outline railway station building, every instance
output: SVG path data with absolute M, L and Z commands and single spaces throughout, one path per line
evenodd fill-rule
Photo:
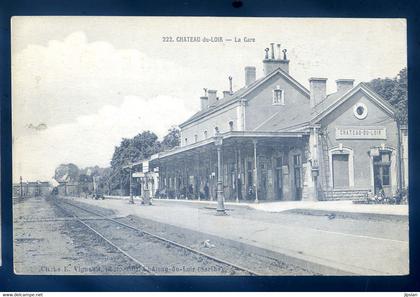
M 45 181 L 38 181 L 34 182 L 28 181 L 27 182 L 15 183 L 13 185 L 13 197 L 26 197 L 43 196 L 49 194 L 52 188 L 49 182 Z
M 206 199 L 215 200 L 217 195 L 218 153 L 219 149 L 224 196 L 226 200 L 272 201 L 358 199 L 369 192 L 376 193 L 382 188 L 387 195 L 395 194 L 399 187 L 408 187 L 407 130 L 400 127 L 396 121 L 394 108 L 364 83 L 355 84 L 353 79 L 336 79 L 336 92 L 327 95 L 327 78 L 317 77 L 309 78 L 309 90 L 290 75 L 289 70 L 290 63 L 286 50 L 280 51 L 280 45 L 275 52 L 273 44 L 270 49 L 266 48 L 263 63 L 263 77 L 256 78 L 256 67 L 248 66 L 244 68 L 245 86 L 237 91 L 223 91 L 220 98 L 216 90 L 207 90 L 205 96 L 196 99 L 201 101 L 201 110 L 180 124 L 181 138 L 180 146 L 154 155 L 147 161 L 147 170 L 154 173 L 150 186 L 153 195 L 160 193 L 169 198 Z

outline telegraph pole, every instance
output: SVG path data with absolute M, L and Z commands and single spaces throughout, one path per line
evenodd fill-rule
M 98 194 L 97 183 L 96 177 L 98 176 L 92 176 L 93 188 L 94 194 L 96 198 Z
M 122 178 L 120 175 L 120 192 L 121 198 L 123 195 L 123 189 L 122 182 Z
M 20 176 L 20 198 L 24 197 L 23 196 L 23 185 L 22 176 Z

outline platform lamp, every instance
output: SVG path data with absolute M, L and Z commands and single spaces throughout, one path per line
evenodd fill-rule
M 226 213 L 224 205 L 224 201 L 223 184 L 222 178 L 221 157 L 221 149 L 223 141 L 223 137 L 222 136 L 217 129 L 214 137 L 215 139 L 215 144 L 217 151 L 218 172 L 217 183 L 217 215 L 226 215 Z

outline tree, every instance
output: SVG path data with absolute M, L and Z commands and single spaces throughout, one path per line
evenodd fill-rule
M 367 83 L 372 89 L 380 95 L 386 100 L 395 108 L 396 112 L 396 116 L 401 124 L 407 124 L 408 117 L 407 94 L 407 68 L 403 68 L 396 77 L 392 78 L 377 78 Z
M 123 167 L 134 162 L 149 158 L 152 155 L 160 151 L 161 150 L 161 146 L 157 136 L 153 132 L 145 131 L 130 139 L 123 139 L 118 147 L 115 147 L 114 153 L 112 157 L 111 163 L 110 186 L 111 190 L 115 189 L 119 189 L 122 184 L 122 188 L 127 188 L 129 181 L 129 172 Z
M 92 177 L 86 174 L 80 174 L 79 177 L 79 183 L 85 183 L 92 182 Z
M 79 183 L 79 190 L 84 193 L 88 193 L 90 192 L 89 189 L 90 188 L 89 185 L 92 184 L 92 177 L 84 173 L 81 173 L 79 176 L 78 185 Z M 81 171 L 83 171 L 82 169 Z
M 394 87 L 393 97 L 395 101 L 394 103 L 398 112 L 398 115 L 397 115 L 403 125 L 408 123 L 408 101 L 407 90 L 408 92 L 407 85 L 407 68 L 403 68 L 399 73 L 396 78 L 397 83 L 396 84 L 395 89 Z
M 129 191 L 127 191 L 129 184 L 129 170 L 124 167 L 135 162 L 147 159 L 154 154 L 164 150 L 169 150 L 180 145 L 180 131 L 177 127 L 172 127 L 160 142 L 156 134 L 150 131 L 145 131 L 131 138 L 123 138 L 120 145 L 115 147 L 111 162 L 111 167 L 107 168 L 101 168 L 97 166 L 80 169 L 78 177 L 78 181 L 82 184 L 92 184 L 94 176 L 99 176 L 98 181 L 98 188 L 101 192 L 110 194 L 113 192 L 118 192 L 122 187 L 124 196 Z M 134 185 L 137 181 L 133 181 Z
M 54 179 L 59 182 L 69 182 L 71 183 L 78 182 L 79 178 L 79 169 L 76 165 L 72 163 L 67 163 L 69 164 L 60 164 L 55 170 Z
M 110 195 L 111 193 L 111 181 L 112 175 L 113 173 L 112 168 L 108 167 L 107 168 L 103 168 L 99 181 L 98 187 L 100 192 L 105 194 Z
M 166 136 L 165 135 L 161 144 L 162 150 L 169 150 L 175 147 L 180 145 L 180 131 L 178 128 L 174 127 L 172 127 L 172 128 L 168 130 L 168 134 Z

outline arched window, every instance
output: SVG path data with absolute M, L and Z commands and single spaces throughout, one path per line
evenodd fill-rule
M 233 131 L 234 123 L 233 121 L 229 121 L 229 127 L 230 131 Z

